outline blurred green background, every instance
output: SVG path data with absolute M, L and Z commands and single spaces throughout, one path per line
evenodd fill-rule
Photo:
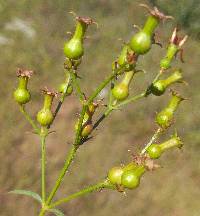
M 86 196 L 61 206 L 67 216 L 86 216 L 90 215 L 105 216 L 200 216 L 200 159 L 199 155 L 200 147 L 200 99 L 199 88 L 200 78 L 199 74 L 200 62 L 200 0 L 159 0 L 144 1 L 134 0 L 59 0 L 55 1 L 33 0 L 0 0 L 0 78 L 1 82 L 0 89 L 1 100 L 0 109 L 1 132 L 0 141 L 0 216 L 33 216 L 38 214 L 39 205 L 33 200 L 24 196 L 8 195 L 7 192 L 13 189 L 26 189 L 40 192 L 40 147 L 38 138 L 31 131 L 30 125 L 25 121 L 12 97 L 12 93 L 17 83 L 15 72 L 18 66 L 36 71 L 29 85 L 32 92 L 32 101 L 28 107 L 31 114 L 35 115 L 42 103 L 42 98 L 38 90 L 45 85 L 54 88 L 64 79 L 63 66 L 64 57 L 62 48 L 67 36 L 66 32 L 74 29 L 74 18 L 68 13 L 71 9 L 81 16 L 89 16 L 95 19 L 99 25 L 98 30 L 94 25 L 89 28 L 87 35 L 92 37 L 85 42 L 85 55 L 79 73 L 82 77 L 81 85 L 87 95 L 91 93 L 99 83 L 111 70 L 111 62 L 117 57 L 122 45 L 121 37 L 124 41 L 129 40 L 134 31 L 132 24 L 142 25 L 145 19 L 146 11 L 138 6 L 139 3 L 155 4 L 163 11 L 175 17 L 177 21 L 167 21 L 158 28 L 161 41 L 164 45 L 164 49 L 154 45 L 151 52 L 140 58 L 138 67 L 145 70 L 146 74 L 139 73 L 136 77 L 131 88 L 132 94 L 137 94 L 148 85 L 159 69 L 159 60 L 164 54 L 170 36 L 173 29 L 177 24 L 182 26 L 182 34 L 189 34 L 189 39 L 184 47 L 184 54 L 185 64 L 180 63 L 179 57 L 174 63 L 174 67 L 181 67 L 184 72 L 184 76 L 189 85 L 177 85 L 177 89 L 190 100 L 183 102 L 176 115 L 175 125 L 185 144 L 183 151 L 176 150 L 166 153 L 159 161 L 163 168 L 145 175 L 139 188 L 124 195 L 113 191 L 104 191 Z M 57 198 L 78 190 L 105 177 L 108 170 L 112 167 L 131 160 L 131 154 L 139 150 L 150 138 L 156 128 L 154 121 L 155 113 L 165 106 L 166 102 L 170 97 L 167 92 L 163 97 L 150 97 L 129 105 L 121 111 L 114 112 L 95 133 L 94 139 L 81 147 L 66 178 L 57 194 Z M 63 163 L 67 151 L 73 139 L 73 126 L 81 107 L 74 93 L 65 103 L 52 128 L 57 133 L 53 133 L 47 138 L 48 148 L 48 189 L 51 188 Z M 169 137 L 173 130 L 172 128 L 168 133 L 161 137 L 161 141 Z

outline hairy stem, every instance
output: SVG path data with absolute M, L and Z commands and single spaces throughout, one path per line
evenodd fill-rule
M 145 153 L 148 148 L 152 145 L 155 140 L 157 140 L 162 131 L 162 129 L 160 128 L 158 128 L 150 140 L 145 146 L 143 150 L 141 151 L 141 155 Z

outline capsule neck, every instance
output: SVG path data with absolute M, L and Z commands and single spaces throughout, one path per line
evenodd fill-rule
M 172 98 L 168 106 L 168 108 L 172 110 L 174 112 L 177 108 L 180 103 L 183 99 L 180 97 L 176 95 L 172 96 Z
M 182 145 L 182 143 L 180 139 L 176 136 L 167 141 L 161 144 L 160 145 L 160 146 L 162 150 L 163 151 L 164 151 L 171 148 L 176 147 L 181 147 Z
M 136 174 L 139 178 L 144 174 L 145 170 L 145 166 L 138 166 L 140 167 L 136 168 L 135 172 Z
M 53 96 L 51 95 L 46 94 L 44 97 L 44 103 L 43 108 L 46 109 L 51 109 L 52 104 L 53 100 Z
M 154 16 L 149 16 L 147 19 L 147 20 L 143 28 L 143 31 L 152 36 L 155 30 L 159 23 L 159 18 L 158 18 Z
M 27 89 L 28 81 L 28 77 L 19 77 L 19 83 L 18 87 L 22 89 Z
M 172 60 L 178 51 L 178 47 L 174 44 L 170 44 L 168 47 L 166 57 L 170 60 Z
M 73 37 L 74 39 L 78 39 L 83 40 L 84 35 L 87 28 L 87 24 L 86 24 L 83 22 L 78 21 L 76 27 L 75 32 Z
M 165 85 L 167 86 L 172 84 L 180 80 L 181 78 L 182 80 L 182 76 L 181 72 L 177 71 L 175 72 L 170 76 L 166 79 L 165 80 Z
M 130 71 L 126 72 L 124 77 L 121 83 L 127 86 L 129 86 L 134 74 L 134 71 Z

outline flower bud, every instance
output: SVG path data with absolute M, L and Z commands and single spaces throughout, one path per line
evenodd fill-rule
M 163 94 L 164 94 L 164 93 L 168 87 L 174 83 L 175 83 L 181 80 L 182 78 L 182 74 L 181 70 L 176 70 L 172 75 L 167 78 L 163 80 L 159 80 L 152 84 L 150 88 L 151 93 L 157 96 L 159 96 Z
M 29 102 L 31 98 L 30 92 L 29 91 L 27 87 L 29 78 L 30 78 L 33 73 L 33 71 L 25 70 L 18 69 L 17 71 L 18 81 L 18 86 L 16 90 L 15 90 L 13 94 L 14 96 L 15 101 L 20 104 L 25 104 Z

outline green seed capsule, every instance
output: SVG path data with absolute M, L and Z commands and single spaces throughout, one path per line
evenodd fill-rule
M 51 110 L 53 99 L 53 98 L 58 94 L 54 92 L 49 90 L 46 88 L 42 91 L 44 95 L 44 98 L 43 107 L 37 114 L 37 120 L 40 124 L 42 126 L 47 126 L 51 124 L 53 120 L 53 114 Z
M 121 182 L 122 186 L 124 186 L 126 188 L 130 189 L 134 189 L 139 186 L 140 182 L 140 179 L 143 174 L 144 174 L 145 170 L 144 166 L 139 166 L 139 167 L 133 170 L 130 170 L 124 171 L 121 177 Z
M 78 17 L 76 18 L 77 22 L 75 32 L 73 36 L 69 41 L 64 44 L 64 53 L 67 58 L 73 60 L 77 60 L 81 58 L 83 56 L 84 52 L 83 41 L 85 33 L 89 24 L 92 24 L 93 22 L 90 18 L 86 18 Z
M 147 6 L 148 5 L 141 4 L 141 6 L 145 7 L 150 13 L 150 17 L 149 15 L 144 25 L 143 29 L 142 29 L 131 38 L 130 42 L 130 46 L 131 48 L 136 54 L 141 55 L 145 54 L 146 53 L 150 50 L 152 45 L 154 42 L 154 33 L 156 28 L 161 20 L 167 19 L 173 17 L 167 16 L 166 16 L 162 13 L 156 8 L 155 7 L 152 9 Z
M 37 120 L 40 124 L 42 126 L 47 126 L 51 124 L 53 120 L 53 115 L 50 109 L 46 109 L 44 108 L 38 112 L 37 115 Z
M 25 104 L 29 102 L 31 98 L 31 96 L 28 90 L 20 88 L 17 88 L 14 92 L 14 97 L 15 101 L 19 103 L 20 104 Z
M 152 42 L 151 35 L 150 35 L 145 32 L 141 31 L 137 33 L 132 38 L 130 42 L 130 46 L 133 51 L 138 54 L 142 55 L 148 52 L 151 48 Z
M 170 109 L 167 108 L 161 111 L 161 112 L 157 114 L 156 118 L 156 122 L 159 126 L 163 128 L 167 128 L 172 124 L 173 116 L 174 112 L 173 114 L 173 111 Z
M 27 87 L 29 78 L 30 78 L 33 73 L 33 71 L 23 70 L 19 69 L 17 70 L 18 82 L 18 86 L 16 90 L 14 91 L 13 95 L 16 102 L 22 105 L 28 103 L 30 101 L 31 97 L 30 93 Z
M 182 74 L 181 70 L 176 70 L 173 74 L 164 80 L 159 80 L 152 84 L 150 88 L 151 93 L 157 96 L 159 96 L 163 94 L 164 94 L 164 93 L 169 86 L 175 83 L 180 81 L 182 78 Z
M 137 33 L 133 36 L 130 42 L 130 46 L 133 51 L 137 54 L 143 55 L 144 54 L 148 52 L 151 48 L 153 41 L 154 32 L 159 23 L 159 18 L 151 15 L 151 16 L 148 17 L 143 29 Z
M 156 159 L 161 158 L 159 157 L 163 154 L 162 153 L 169 149 L 176 147 L 180 148 L 184 145 L 183 144 L 181 140 L 177 135 L 178 134 L 174 134 L 171 139 L 168 140 L 158 145 L 159 144 L 153 144 L 147 149 L 147 153 L 151 159 Z
M 165 108 L 160 112 L 156 115 L 156 122 L 159 126 L 163 128 L 167 128 L 171 125 L 175 111 L 177 110 L 178 106 L 183 99 L 184 101 L 184 98 L 183 98 L 178 94 L 176 92 L 172 92 L 172 97 L 169 103 L 166 108 Z
M 115 85 L 113 89 L 112 90 L 112 94 L 115 99 L 119 101 L 122 101 L 126 99 L 129 95 L 129 86 L 134 74 L 134 71 L 128 71 L 130 72 L 126 72 L 124 77 L 120 84 Z
M 161 156 L 162 152 L 162 148 L 158 145 L 156 144 L 152 144 L 147 150 L 147 152 L 150 158 L 153 159 L 157 159 Z
M 121 183 L 121 177 L 123 173 L 123 168 L 121 167 L 113 167 L 108 173 L 108 178 L 111 183 L 115 185 L 120 185 Z

